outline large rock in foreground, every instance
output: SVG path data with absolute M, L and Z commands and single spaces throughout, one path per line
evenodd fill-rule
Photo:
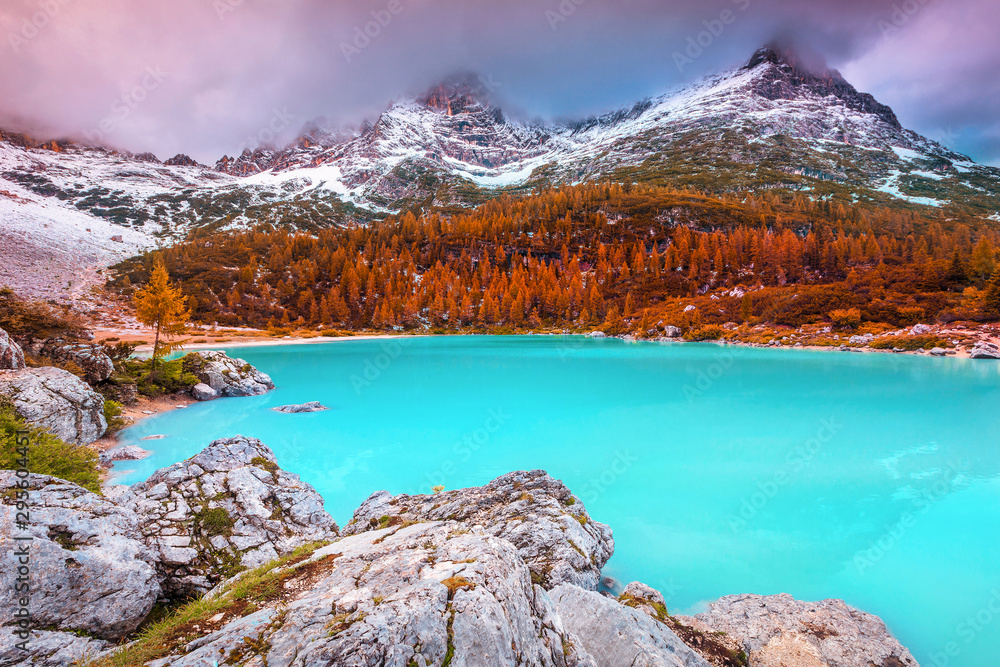
M 9 583 L 0 590 L 0 607 L 13 611 L 17 600 L 12 587 L 17 575 L 16 549 L 26 542 L 15 542 L 13 538 L 30 536 L 31 597 L 30 605 L 35 627 L 82 632 L 104 639 L 118 639 L 133 631 L 151 610 L 160 592 L 150 553 L 143 543 L 138 540 L 139 520 L 134 512 L 116 505 L 74 484 L 47 476 L 29 474 L 26 500 L 20 496 L 19 479 L 13 471 L 0 471 L 0 508 L 2 512 L 0 543 L 4 556 L 0 561 L 0 579 Z M 17 500 L 25 500 L 30 510 L 30 523 L 26 531 L 15 524 Z
M 512 543 L 530 569 L 535 581 L 548 589 L 563 583 L 571 583 L 590 590 L 597 590 L 601 569 L 613 553 L 614 544 L 610 527 L 591 520 L 580 500 L 561 482 L 547 475 L 543 470 L 507 474 L 482 487 L 470 488 L 431 495 L 393 496 L 385 491 L 375 493 L 355 512 L 352 521 L 345 529 L 345 534 L 356 534 L 364 531 L 411 522 L 441 520 L 457 521 L 470 526 L 481 525 L 490 533 Z
M 572 585 L 561 585 L 549 592 L 566 631 L 574 635 L 599 666 L 660 667 L 711 667 L 707 661 L 686 644 L 667 626 L 650 615 L 592 591 L 588 591 Z
M 0 373 L 0 393 L 9 396 L 12 400 L 16 411 L 30 424 L 40 427 L 67 442 L 81 444 L 89 444 L 102 436 L 107 428 L 104 412 L 104 398 L 80 379 L 67 371 L 52 367 L 42 367 L 13 372 Z
M 184 653 L 151 664 L 175 667 L 201 667 L 217 663 L 276 665 L 339 665 L 363 667 L 449 664 L 453 667 L 597 667 L 576 649 L 576 641 L 565 632 L 545 591 L 532 583 L 529 571 L 509 542 L 453 522 L 444 522 L 395 527 L 346 538 L 316 552 L 310 562 L 300 564 L 283 578 L 282 593 L 255 612 L 241 617 L 239 603 L 219 623 L 219 629 L 186 645 Z
M 274 388 L 271 378 L 243 360 L 232 358 L 220 351 L 193 352 L 191 356 L 199 357 L 201 362 L 195 373 L 203 384 L 207 385 L 220 396 L 238 397 L 260 395 Z
M 820 602 L 801 602 L 786 594 L 772 596 L 742 595 L 724 597 L 709 606 L 709 611 L 690 619 L 679 619 L 706 633 L 724 632 L 747 653 L 751 667 L 784 667 L 788 665 L 809 667 L 917 667 L 917 663 L 908 650 L 899 644 L 879 618 L 850 607 L 841 600 L 827 600 Z
M 279 469 L 272 451 L 257 439 L 238 437 L 216 441 L 192 458 L 156 472 L 144 482 L 136 485 L 120 501 L 139 515 L 142 520 L 141 531 L 146 544 L 156 552 L 162 588 L 167 596 L 183 597 L 204 592 L 239 569 L 258 566 L 290 552 L 304 543 L 337 538 L 338 529 L 333 519 L 323 508 L 323 500 L 316 491 L 297 476 Z
M 0 329 L 0 370 L 20 370 L 25 368 L 25 362 L 23 352 L 19 345 L 13 340 L 5 330 Z

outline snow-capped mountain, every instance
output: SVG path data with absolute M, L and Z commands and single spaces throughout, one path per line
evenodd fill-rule
M 292 145 L 224 157 L 211 169 L 181 155 L 167 160 L 63 142 L 38 143 L 22 135 L 0 132 L 0 233 L 56 235 L 81 244 L 96 243 L 109 258 L 128 254 L 200 225 L 224 226 L 271 222 L 309 228 L 351 221 L 363 222 L 408 208 L 449 207 L 475 204 L 501 192 L 527 191 L 535 187 L 603 179 L 671 184 L 715 192 L 781 188 L 810 192 L 814 196 L 897 205 L 934 206 L 988 218 L 1000 210 L 1000 170 L 975 164 L 971 159 L 902 127 L 891 109 L 851 86 L 837 71 L 804 66 L 795 55 L 768 46 L 755 53 L 745 65 L 603 116 L 573 123 L 535 124 L 512 120 L 491 102 L 488 87 L 472 75 L 449 80 L 418 98 L 396 101 L 373 122 L 350 132 L 312 123 Z

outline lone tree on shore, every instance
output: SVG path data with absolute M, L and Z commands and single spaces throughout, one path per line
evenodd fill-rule
M 190 317 L 190 312 L 186 305 L 187 297 L 183 296 L 178 288 L 171 285 L 168 273 L 162 259 L 158 257 L 155 262 L 148 285 L 135 293 L 133 299 L 139 321 L 143 324 L 155 328 L 155 335 L 152 362 L 154 367 L 158 358 L 175 348 L 176 346 L 166 342 L 161 343 L 161 336 L 166 339 L 173 335 L 181 334 Z

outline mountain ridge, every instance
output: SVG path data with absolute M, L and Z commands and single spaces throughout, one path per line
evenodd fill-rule
M 966 156 L 901 127 L 892 109 L 852 87 L 838 72 L 806 63 L 804 59 L 768 45 L 754 53 L 744 64 L 599 116 L 563 123 L 524 122 L 507 116 L 492 98 L 489 84 L 471 73 L 447 80 L 419 95 L 394 101 L 373 122 L 345 131 L 320 120 L 307 123 L 296 140 L 283 147 L 260 147 L 206 166 L 182 154 L 161 162 L 156 156 L 83 145 L 66 140 L 40 141 L 23 134 L 0 130 L 0 233 L 27 239 L 39 249 L 29 257 L 43 256 L 54 234 L 67 247 L 93 245 L 97 257 L 115 259 L 186 236 L 194 228 L 222 229 L 266 223 L 310 230 L 341 224 L 362 224 L 404 211 L 456 211 L 504 194 L 517 195 L 560 185 L 599 181 L 647 183 L 712 192 L 794 191 L 822 200 L 907 208 L 935 208 L 945 220 L 970 216 L 1000 223 L 1000 169 L 979 165 Z

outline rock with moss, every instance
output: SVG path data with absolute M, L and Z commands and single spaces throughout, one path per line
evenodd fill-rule
M 345 530 L 348 534 L 416 521 L 453 520 L 471 526 L 480 525 L 492 534 L 513 543 L 531 571 L 535 581 L 548 589 L 565 582 L 596 591 L 601 569 L 613 553 L 614 545 L 611 528 L 592 520 L 579 499 L 560 481 L 552 478 L 542 470 L 508 473 L 484 486 L 428 495 L 394 496 L 385 491 L 376 492 L 362 504 Z
M 25 368 L 25 362 L 23 352 L 18 343 L 13 340 L 5 330 L 0 329 L 0 370 L 20 370 Z
M 0 580 L 13 583 L 17 576 L 18 561 L 13 557 L 18 546 L 29 545 L 32 593 L 30 607 L 35 627 L 84 633 L 106 640 L 118 639 L 135 630 L 152 608 L 161 591 L 153 565 L 153 554 L 138 537 L 140 520 L 134 512 L 111 502 L 74 484 L 52 477 L 32 474 L 27 477 L 27 489 L 20 488 L 21 479 L 13 471 L 0 471 L 0 548 L 6 556 L 0 560 Z M 0 605 L 9 611 L 15 608 L 17 600 L 12 583 L 0 589 Z M 23 502 L 31 514 L 27 526 L 17 523 L 18 502 Z M 15 542 L 15 538 L 31 537 L 30 543 Z M 12 622 L 9 614 L 4 623 Z M 11 628 L 2 628 L 6 635 Z
M 218 396 L 238 397 L 260 395 L 275 388 L 269 376 L 261 372 L 242 359 L 232 358 L 220 351 L 194 352 L 188 356 L 188 365 L 201 382 L 216 392 Z
M 13 372 L 0 372 L 0 393 L 10 398 L 16 411 L 30 424 L 41 428 L 70 443 L 88 444 L 100 438 L 108 430 L 104 410 L 105 399 L 78 377 L 67 371 L 52 367 L 42 367 Z
M 683 622 L 706 633 L 724 633 L 741 647 L 754 667 L 776 667 L 793 664 L 808 667 L 872 667 L 917 667 L 917 663 L 909 651 L 897 641 L 879 617 L 854 609 L 839 599 L 814 602 L 799 601 L 787 594 L 769 596 L 739 595 L 725 597 L 711 604 L 708 611 L 691 618 L 679 618 Z
M 452 522 L 436 522 L 388 528 L 344 538 L 315 552 L 309 560 L 270 576 L 277 594 L 267 598 L 257 598 L 250 609 L 239 597 L 239 582 L 222 588 L 213 598 L 220 611 L 212 610 L 215 629 L 187 643 L 180 651 L 151 662 L 150 666 L 197 667 L 214 664 L 309 665 L 351 665 L 357 667 L 428 665 L 495 667 L 518 665 L 538 667 L 597 667 L 565 630 L 546 591 L 532 582 L 530 573 L 514 546 L 479 529 Z
M 710 667 L 710 663 L 686 644 L 666 623 L 641 609 L 631 607 L 597 593 L 569 584 L 557 586 L 549 593 L 565 630 L 575 636 L 583 649 L 592 656 L 598 665 L 607 666 L 627 665 L 631 667 Z
M 75 364 L 82 370 L 84 378 L 89 384 L 96 384 L 104 381 L 111 377 L 115 370 L 114 364 L 103 345 L 99 344 L 67 340 L 62 338 L 54 338 L 33 344 L 31 351 L 35 356 L 63 363 L 70 362 Z
M 185 597 L 207 591 L 221 580 L 242 569 L 255 567 L 288 553 L 304 543 L 335 538 L 339 528 L 323 507 L 323 500 L 312 487 L 279 467 L 272 451 L 259 440 L 238 436 L 216 441 L 192 458 L 156 472 L 145 481 L 133 487 L 118 500 L 142 517 L 141 533 L 145 542 L 157 555 L 157 568 L 164 593 L 170 597 Z

